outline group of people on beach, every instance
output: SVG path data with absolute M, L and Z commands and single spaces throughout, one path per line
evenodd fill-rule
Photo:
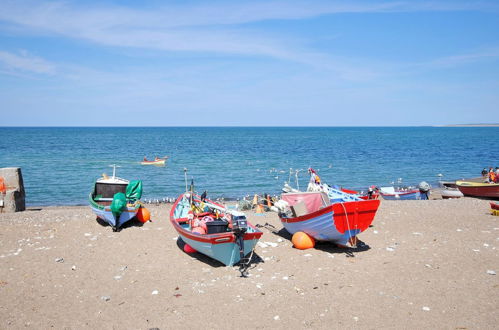
M 495 167 L 495 169 L 492 167 L 490 167 L 488 171 L 487 168 L 484 168 L 481 173 L 483 177 L 485 182 L 494 183 L 499 183 L 499 167 Z

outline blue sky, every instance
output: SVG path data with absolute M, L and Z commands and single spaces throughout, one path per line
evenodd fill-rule
M 498 122 L 499 104 L 499 1 L 177 1 L 77 1 L 1 0 L 0 5 L 0 126 L 400 126 Z

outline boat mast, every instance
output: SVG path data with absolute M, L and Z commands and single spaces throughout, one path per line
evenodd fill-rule
M 184 167 L 184 173 L 185 185 L 185 189 L 186 193 L 188 191 L 187 176 L 187 168 Z
M 114 180 L 116 176 L 115 177 L 116 169 L 117 167 L 121 167 L 116 165 L 117 164 L 113 164 L 108 166 L 113 167 L 113 172 L 112 179 Z

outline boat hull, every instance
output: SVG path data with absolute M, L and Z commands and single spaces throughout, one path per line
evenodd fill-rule
M 465 196 L 480 197 L 485 197 L 490 198 L 499 199 L 499 183 L 481 183 L 469 181 L 455 181 L 458 188 Z
M 141 165 L 165 165 L 166 160 L 162 159 L 163 160 L 153 161 L 143 161 L 142 160 Z
M 170 213 L 170 220 L 175 229 L 183 241 L 199 252 L 228 266 L 232 266 L 240 261 L 240 255 L 239 246 L 236 241 L 236 235 L 232 232 L 227 232 L 201 235 L 191 232 L 188 224 L 187 213 L 190 209 L 189 205 L 183 205 L 183 194 L 178 197 L 173 206 Z M 252 252 L 256 244 L 263 233 L 253 226 L 248 221 L 248 230 L 243 236 L 243 252 L 245 257 Z M 223 206 L 208 200 L 208 202 L 223 209 Z
M 102 205 L 98 203 L 92 198 L 92 193 L 89 197 L 90 205 L 91 209 L 98 218 L 104 221 L 108 224 L 115 229 L 119 228 L 129 221 L 133 219 L 136 215 L 140 207 L 139 203 L 132 204 L 127 206 L 125 210 L 121 213 L 119 217 L 115 217 L 111 210 L 109 205 Z
M 330 241 L 342 245 L 346 245 L 354 237 L 368 228 L 371 224 L 373 220 L 380 203 L 380 200 L 368 200 L 364 201 L 360 201 L 337 203 L 327 206 L 317 211 L 299 217 L 291 218 L 280 216 L 280 220 L 287 231 L 291 234 L 298 232 L 304 232 L 311 236 L 318 241 Z
M 225 241 L 225 238 L 220 238 L 222 242 L 214 242 L 211 240 L 203 239 L 199 239 L 199 237 L 195 237 L 189 236 L 184 233 L 179 232 L 179 237 L 197 251 L 228 266 L 232 266 L 240 261 L 240 254 L 239 247 L 234 241 L 230 241 L 230 238 Z M 260 237 L 253 239 L 244 239 L 244 255 L 247 256 L 254 248 Z M 201 236 L 200 234 L 195 236 Z
M 462 192 L 460 190 L 456 189 L 443 189 L 441 193 L 443 199 L 447 199 L 460 198 L 464 196 Z
M 414 191 L 402 192 L 397 192 L 393 194 L 388 194 L 381 192 L 380 193 L 384 200 L 417 200 L 421 198 L 419 190 L 412 190 Z

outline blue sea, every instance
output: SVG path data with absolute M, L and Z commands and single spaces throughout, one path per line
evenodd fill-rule
M 365 189 L 370 185 L 384 186 L 401 180 L 402 185 L 415 185 L 423 180 L 436 185 L 441 173 L 446 180 L 478 176 L 484 167 L 499 166 L 499 127 L 310 127 L 306 128 L 288 127 L 220 127 L 94 128 L 28 128 L 0 127 L 0 167 L 21 167 L 26 191 L 27 206 L 62 205 L 84 205 L 95 181 L 103 173 L 112 174 L 111 164 L 118 164 L 117 176 L 131 180 L 138 179 L 143 181 L 145 199 L 175 197 L 185 189 L 184 172 L 186 167 L 189 182 L 193 178 L 197 191 L 207 190 L 210 198 L 223 197 L 233 199 L 248 195 L 268 193 L 278 194 L 285 181 L 289 180 L 292 168 L 291 185 L 296 186 L 295 170 L 300 170 L 297 183 L 304 189 L 308 181 L 307 167 L 314 167 L 325 182 L 353 189 Z M 166 166 L 161 167 L 139 165 L 144 156 L 151 157 L 169 155 Z

